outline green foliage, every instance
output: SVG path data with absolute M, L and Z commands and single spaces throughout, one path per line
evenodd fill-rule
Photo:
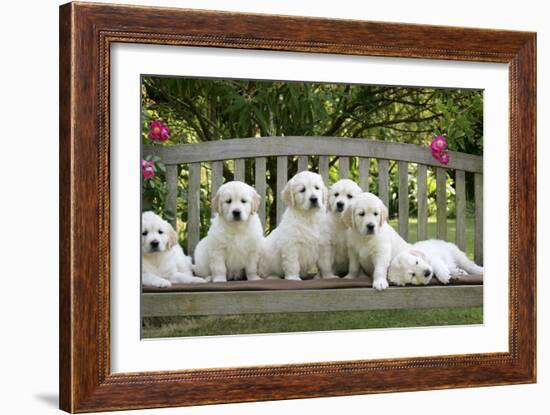
M 148 129 L 152 120 L 160 119 L 170 127 L 170 139 L 164 144 L 155 141 L 155 145 L 201 142 L 246 137 L 279 136 L 330 136 L 366 138 L 428 146 L 435 133 L 446 133 L 450 150 L 480 155 L 483 153 L 483 95 L 481 90 L 421 88 L 293 82 L 149 77 L 142 77 L 142 143 L 152 144 L 148 137 Z M 173 213 L 163 211 L 166 188 L 162 166 L 158 163 L 158 173 L 153 179 L 143 181 L 144 205 L 168 216 Z M 206 229 L 210 218 L 210 166 L 203 164 L 201 179 L 201 233 Z M 269 157 L 266 172 L 268 195 L 266 200 L 268 229 L 275 223 L 275 210 L 273 196 L 276 189 L 276 161 Z M 178 198 L 177 216 L 182 240 L 185 236 L 187 174 L 186 165 L 179 169 L 178 184 L 182 197 Z M 397 166 L 390 161 L 390 213 L 395 216 L 397 209 Z M 416 214 L 416 165 L 410 165 L 409 176 L 411 214 Z M 428 181 L 430 215 L 435 211 L 435 177 L 430 171 Z M 454 210 L 454 176 L 448 176 L 448 211 L 452 218 Z M 330 181 L 338 180 L 337 156 L 330 159 Z M 377 162 L 371 164 L 371 191 L 377 192 Z M 473 179 L 467 175 L 466 182 L 468 201 L 473 198 Z M 249 183 L 253 183 L 254 172 L 252 163 L 247 163 L 246 178 Z M 224 163 L 224 180 L 233 178 L 230 163 Z M 357 180 L 357 161 L 352 157 L 350 175 Z M 297 171 L 297 161 L 291 158 L 289 162 L 289 177 Z M 316 160 L 312 159 L 309 167 L 316 168 Z

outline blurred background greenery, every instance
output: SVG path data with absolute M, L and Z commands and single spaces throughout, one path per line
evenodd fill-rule
M 483 155 L 483 91 L 468 89 L 450 89 L 295 82 L 218 79 L 201 79 L 143 76 L 142 81 L 142 143 L 159 145 L 184 144 L 235 138 L 275 136 L 330 136 L 364 138 L 428 146 L 435 134 L 446 134 L 450 150 Z M 177 215 L 180 242 L 186 246 L 187 187 L 188 171 L 185 165 L 179 167 L 179 179 L 177 212 L 164 211 L 166 188 L 163 165 L 157 161 L 155 177 L 143 181 L 143 209 L 152 209 L 169 220 Z M 266 233 L 275 227 L 276 159 L 270 156 L 267 163 Z M 201 169 L 201 237 L 206 234 L 211 216 L 210 201 L 210 164 L 203 163 Z M 397 189 L 397 163 L 390 160 L 390 195 L 389 204 L 390 218 L 395 220 L 398 208 Z M 455 215 L 454 170 L 447 170 L 447 213 L 450 231 Z M 409 163 L 409 206 L 411 218 L 417 216 L 416 164 Z M 170 129 L 169 139 L 163 143 L 151 140 L 148 136 L 151 121 L 161 119 Z M 435 170 L 428 168 L 428 215 L 435 217 Z M 466 173 L 467 218 L 473 218 L 473 174 Z M 378 193 L 377 160 L 371 161 L 369 191 Z M 329 176 L 331 183 L 338 180 L 338 157 L 331 157 Z M 254 166 L 252 160 L 247 160 L 245 177 L 249 184 L 254 184 Z M 350 178 L 358 180 L 357 158 L 351 157 Z M 232 161 L 226 161 L 223 172 L 225 180 L 232 180 Z M 297 159 L 290 156 L 288 178 L 297 171 Z M 415 242 L 416 222 L 411 219 L 410 241 Z M 310 168 L 316 169 L 317 158 L 310 158 Z M 431 225 L 429 237 L 435 237 L 435 227 Z M 468 254 L 472 254 L 473 244 L 468 244 Z

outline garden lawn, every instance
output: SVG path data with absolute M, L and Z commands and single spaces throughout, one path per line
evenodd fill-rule
M 415 327 L 455 325 L 483 324 L 483 311 L 482 307 L 394 310 L 344 311 L 300 313 L 258 314 L 213 316 L 169 317 L 145 318 L 142 323 L 142 338 L 160 338 L 194 336 L 266 333 L 301 332 L 315 331 Z

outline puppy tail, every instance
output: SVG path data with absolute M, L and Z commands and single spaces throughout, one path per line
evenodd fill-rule
M 460 250 L 457 247 L 453 255 L 458 267 L 465 271 L 469 274 L 478 275 L 483 274 L 484 269 L 476 264 L 467 257 L 465 253 Z

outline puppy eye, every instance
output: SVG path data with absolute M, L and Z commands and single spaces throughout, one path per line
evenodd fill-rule
M 415 272 L 413 272 L 412 275 L 414 278 L 416 276 Z
M 334 196 L 337 197 L 339 196 L 339 193 L 335 193 Z
M 164 232 L 161 230 L 158 231 L 159 234 L 163 234 Z
M 353 195 L 349 194 L 347 196 L 348 199 L 352 199 L 353 197 Z
M 416 265 L 418 265 L 418 260 L 416 260 Z
M 143 231 L 142 234 L 142 236 L 146 236 L 148 233 L 148 231 Z
M 378 212 L 374 212 L 374 216 L 378 216 Z
M 243 203 L 247 203 L 248 202 L 244 199 L 242 199 L 241 202 L 241 203 L 245 204 Z
M 358 215 L 362 217 L 365 216 L 365 212 L 360 212 Z
M 319 190 L 319 186 L 315 186 L 315 189 L 318 190 Z
M 300 192 L 303 193 L 307 190 L 306 189 L 305 187 L 301 189 Z
M 227 202 L 225 203 L 229 204 L 233 201 L 230 199 L 229 199 L 225 201 Z

